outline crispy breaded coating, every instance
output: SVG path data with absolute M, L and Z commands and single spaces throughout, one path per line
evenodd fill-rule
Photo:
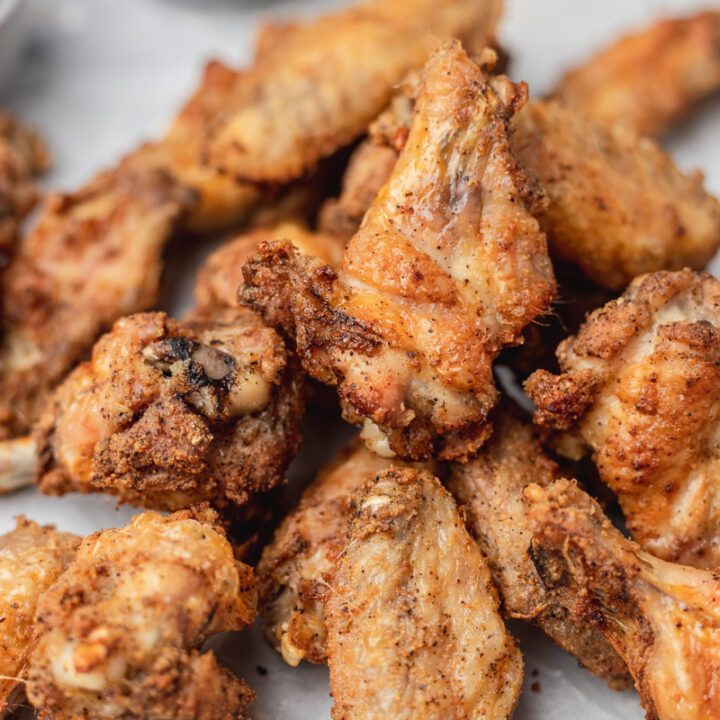
M 24 517 L 18 517 L 16 528 L 0 537 L 0 676 L 0 717 L 4 717 L 16 707 L 24 696 L 24 682 L 30 655 L 38 639 L 40 629 L 36 620 L 36 607 L 39 597 L 60 575 L 72 560 L 80 538 L 70 533 L 56 532 L 52 526 L 43 527 Z
M 334 720 L 384 720 L 388 718 L 422 720 L 457 718 L 510 719 L 521 690 L 523 672 L 521 655 L 498 613 L 498 598 L 481 551 L 466 530 L 451 496 L 431 474 L 413 469 L 395 468 L 383 471 L 355 493 L 346 549 L 338 561 L 326 607 L 328 618 L 328 653 Z
M 285 182 L 303 175 L 321 160 L 361 135 L 369 123 L 390 100 L 393 90 L 410 70 L 421 67 L 438 42 L 457 37 L 474 47 L 481 47 L 493 37 L 502 7 L 502 0 L 370 0 L 294 28 L 288 33 L 280 49 L 270 53 L 262 52 L 256 66 L 247 74 L 251 89 L 225 117 L 207 146 L 210 163 L 232 175 L 251 181 Z
M 348 418 L 364 424 L 364 438 L 377 453 L 408 459 L 425 459 L 437 451 L 445 459 L 470 457 L 488 436 L 487 414 L 498 399 L 492 376 L 492 362 L 502 347 L 517 342 L 523 327 L 548 307 L 555 285 L 543 235 L 533 214 L 542 201 L 509 150 L 508 121 L 525 99 L 526 91 L 500 76 L 489 82 L 457 43 L 449 43 L 428 61 L 410 135 L 393 173 L 368 212 L 362 226 L 346 247 L 338 273 L 318 260 L 301 256 L 287 244 L 265 244 L 245 268 L 244 298 L 296 338 L 297 351 L 309 374 L 327 384 L 336 384 Z
M 242 266 L 253 256 L 261 242 L 276 240 L 288 240 L 302 253 L 319 257 L 331 266 L 338 266 L 342 257 L 343 240 L 324 233 L 310 231 L 304 224 L 294 220 L 289 220 L 267 227 L 260 227 L 234 237 L 219 247 L 204 263 L 198 274 L 195 287 L 196 312 L 203 312 L 205 308 L 235 308 L 238 303 L 238 292 L 243 283 Z
M 620 124 L 610 129 L 583 118 L 579 112 L 552 101 L 529 103 L 516 117 L 513 147 L 523 165 L 539 180 L 549 199 L 548 210 L 539 221 L 547 234 L 549 251 L 553 258 L 577 266 L 586 277 L 606 288 L 621 290 L 637 275 L 658 270 L 703 269 L 720 246 L 720 203 L 704 189 L 702 173 L 684 175 L 653 141 L 639 138 Z
M 393 466 L 393 461 L 377 456 L 357 441 L 322 470 L 304 492 L 298 506 L 289 513 L 275 533 L 274 539 L 263 551 L 257 570 L 259 585 L 260 611 L 263 617 L 265 636 L 273 647 L 280 652 L 287 663 L 294 666 L 304 659 L 314 663 L 327 662 L 327 634 L 324 605 L 331 591 L 333 564 L 345 546 L 351 496 L 355 490 L 382 470 Z
M 205 499 L 219 506 L 229 503 L 244 504 L 255 494 L 283 482 L 285 469 L 299 448 L 299 424 L 303 408 L 302 379 L 278 335 L 247 308 L 226 309 L 220 318 L 190 320 L 180 324 L 161 313 L 138 314 L 122 319 L 95 346 L 91 360 L 77 367 L 58 389 L 35 431 L 39 461 L 39 484 L 42 491 L 50 493 L 102 490 L 116 495 L 122 500 L 155 508 L 178 509 Z
M 202 643 L 214 634 L 251 626 L 255 616 L 255 582 L 251 568 L 236 560 L 214 512 L 204 507 L 164 517 L 152 511 L 136 516 L 127 527 L 99 531 L 83 541 L 72 564 L 39 601 L 38 616 L 44 632 L 31 657 L 27 688 L 28 697 L 34 706 L 56 720 L 89 720 L 93 718 L 134 718 L 145 720 L 228 720 L 247 717 L 247 708 L 254 698 L 253 690 L 218 663 L 212 651 L 201 654 Z
M 648 718 L 659 720 L 715 720 L 720 714 L 720 579 L 716 572 L 700 570 L 659 560 L 625 538 L 603 514 L 598 504 L 571 482 L 559 480 L 547 488 L 531 485 L 524 492 L 533 526 L 532 553 L 544 583 L 564 598 L 567 609 L 577 621 L 594 625 L 604 634 L 624 659 L 633 676 Z
M 534 428 L 521 420 L 518 412 L 507 403 L 493 417 L 493 435 L 479 455 L 468 464 L 452 464 L 448 487 L 460 506 L 469 528 L 487 560 L 502 602 L 502 610 L 506 615 L 526 620 L 540 627 L 552 640 L 576 657 L 581 666 L 605 680 L 612 689 L 624 690 L 632 684 L 625 664 L 596 628 L 571 617 L 558 598 L 542 584 L 529 552 L 529 546 L 532 533 L 522 495 L 524 488 L 533 482 L 545 488 L 560 476 L 558 465 L 546 454 Z
M 526 388 L 538 407 L 536 420 L 553 427 L 572 430 L 592 451 L 601 479 L 617 493 L 630 531 L 636 540 L 658 557 L 700 567 L 720 567 L 720 484 L 718 477 L 717 421 L 720 410 L 720 282 L 708 274 L 685 271 L 674 273 L 656 273 L 635 279 L 623 296 L 591 314 L 577 335 L 562 342 L 557 352 L 562 374 L 555 375 L 539 370 L 527 381 Z
M 554 95 L 587 116 L 611 124 L 620 122 L 639 135 L 660 136 L 686 115 L 692 106 L 720 88 L 720 10 L 701 12 L 692 16 L 666 19 L 624 37 L 595 54 L 583 65 L 567 73 L 555 88 Z
M 10 254 L 18 236 L 20 223 L 35 205 L 38 198 L 38 191 L 34 179 L 48 170 L 51 164 L 50 152 L 41 136 L 6 112 L 0 110 L 0 254 Z

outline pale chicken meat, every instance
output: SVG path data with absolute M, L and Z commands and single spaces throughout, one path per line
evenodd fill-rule
M 264 548 L 257 570 L 259 589 L 260 611 L 263 617 L 265 637 L 289 665 L 296 665 L 303 659 L 316 663 L 327 662 L 327 630 L 325 620 L 325 603 L 332 590 L 332 574 L 334 563 L 344 549 L 352 495 L 354 491 L 381 471 L 392 466 L 394 462 L 378 456 L 356 441 L 351 447 L 341 452 L 334 462 L 323 468 L 304 492 L 298 506 L 291 511 L 276 531 L 273 541 Z
M 521 419 L 519 412 L 507 402 L 493 416 L 494 434 L 477 457 L 466 464 L 453 463 L 449 474 L 448 487 L 458 503 L 470 530 L 485 555 L 500 595 L 504 615 L 530 622 L 543 630 L 553 641 L 576 657 L 581 665 L 606 681 L 612 689 L 621 690 L 630 686 L 631 681 L 625 664 L 597 629 L 572 617 L 555 594 L 544 586 L 533 563 L 530 548 L 532 530 L 523 500 L 523 489 L 533 482 L 545 488 L 561 475 L 558 465 L 545 451 L 535 428 Z
M 565 605 L 576 620 L 597 627 L 625 660 L 633 677 L 648 718 L 655 720 L 715 720 L 720 714 L 720 579 L 715 571 L 703 570 L 660 560 L 623 536 L 604 515 L 598 504 L 571 482 L 560 479 L 545 489 L 531 484 L 524 493 L 533 528 L 533 556 L 544 583 L 565 600 Z
M 590 448 L 601 478 L 617 493 L 628 527 L 635 539 L 657 557 L 709 569 L 720 566 L 720 497 L 718 435 L 718 415 L 720 411 L 720 282 L 708 274 L 685 271 L 674 273 L 657 273 L 637 278 L 621 297 L 591 314 L 576 336 L 564 340 L 557 351 L 561 375 L 538 370 L 525 385 L 538 407 L 536 419 L 544 424 L 571 432 L 559 445 L 566 454 L 577 455 Z
M 155 508 L 178 509 L 204 499 L 218 506 L 247 503 L 255 494 L 285 481 L 285 469 L 299 447 L 299 423 L 303 410 L 303 383 L 298 369 L 287 353 L 280 337 L 249 309 L 237 308 L 218 311 L 215 316 L 176 322 L 162 313 L 137 314 L 121 319 L 95 346 L 91 360 L 78 366 L 59 387 L 34 431 L 39 462 L 38 480 L 41 491 L 52 493 L 103 491 L 117 495 L 122 500 Z
M 64 571 L 74 557 L 80 538 L 70 533 L 57 532 L 52 526 L 43 527 L 24 517 L 20 517 L 14 530 L 0 536 L 0 717 L 4 717 L 20 703 L 25 696 L 24 687 L 30 655 L 40 635 L 40 629 L 36 619 L 36 609 L 39 597 L 47 590 Z
M 609 124 L 618 122 L 639 135 L 660 136 L 685 116 L 700 101 L 720 89 L 720 11 L 710 10 L 690 16 L 665 19 L 624 37 L 595 54 L 582 65 L 567 73 L 555 88 L 554 95 L 583 114 Z
M 123 528 L 103 530 L 84 539 L 73 562 L 39 601 L 37 614 L 43 633 L 32 654 L 26 692 L 31 703 L 47 717 L 57 720 L 88 720 L 95 718 L 154 720 L 229 720 L 248 717 L 247 710 L 255 695 L 246 684 L 218 663 L 212 651 L 202 653 L 202 644 L 215 633 L 241 629 L 252 624 L 255 616 L 255 582 L 251 568 L 236 560 L 215 514 L 205 507 L 164 517 L 155 512 L 144 512 Z
M 519 697 L 523 674 L 521 655 L 498 613 L 498 600 L 489 569 L 477 544 L 470 538 L 451 496 L 431 474 L 406 467 L 385 470 L 355 492 L 346 549 L 338 559 L 326 608 L 328 619 L 328 653 L 334 720 L 383 720 L 387 718 L 422 720 L 505 720 L 511 717 Z
M 318 259 L 301 255 L 288 244 L 264 244 L 245 268 L 244 299 L 295 338 L 297 351 L 310 376 L 337 387 L 348 419 L 363 424 L 363 437 L 377 453 L 406 459 L 424 459 L 436 452 L 445 459 L 468 458 L 488 436 L 487 415 L 499 396 L 492 380 L 492 362 L 503 347 L 520 341 L 522 328 L 549 307 L 555 284 L 543 234 L 533 213 L 540 211 L 544 201 L 511 153 L 508 136 L 510 118 L 526 99 L 526 89 L 500 77 L 488 80 L 457 43 L 448 43 L 431 57 L 425 69 L 412 127 L 394 171 L 366 215 L 362 226 L 345 249 L 342 264 L 337 272 Z
M 249 89 L 216 125 L 216 129 L 208 143 L 209 162 L 231 175 L 250 181 L 285 182 L 301 176 L 323 159 L 363 134 L 368 124 L 389 101 L 395 88 L 409 71 L 421 67 L 438 42 L 457 37 L 470 47 L 480 48 L 493 38 L 502 7 L 502 0 L 370 0 L 313 21 L 286 28 L 279 48 L 266 53 L 267 43 L 262 43 L 258 62 L 248 73 Z

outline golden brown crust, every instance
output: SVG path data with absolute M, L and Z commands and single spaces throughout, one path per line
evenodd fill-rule
M 219 505 L 247 502 L 251 496 L 284 481 L 284 471 L 300 445 L 298 424 L 303 410 L 302 377 L 288 357 L 280 337 L 247 308 L 226 309 L 215 318 L 197 318 L 181 324 L 160 313 L 139 314 L 122 319 L 95 345 L 92 360 L 77 367 L 58 389 L 35 431 L 40 461 L 39 482 L 42 491 L 53 493 L 101 490 L 118 495 L 122 500 L 159 508 L 176 509 L 204 499 Z
M 0 537 L 0 676 L 0 718 L 13 710 L 24 696 L 23 682 L 28 667 L 30 655 L 40 634 L 40 629 L 36 620 L 36 607 L 39 597 L 61 574 L 72 560 L 80 538 L 70 533 L 56 532 L 52 526 L 43 527 L 24 517 L 18 517 L 16 529 Z
M 430 473 L 408 468 L 394 468 L 383 471 L 354 493 L 352 515 L 345 552 L 339 557 L 326 609 L 328 617 L 328 651 L 334 720 L 378 720 L 388 718 L 434 720 L 482 718 L 503 720 L 512 716 L 522 685 L 522 659 L 499 614 L 497 596 L 481 552 L 467 532 L 450 495 Z
M 92 718 L 136 718 L 144 720 L 228 720 L 245 716 L 254 695 L 244 682 L 219 665 L 212 652 L 200 654 L 203 642 L 215 633 L 240 629 L 253 623 L 255 615 L 255 583 L 251 568 L 234 559 L 232 547 L 217 524 L 217 515 L 205 507 L 164 517 L 151 511 L 135 517 L 127 527 L 98 532 L 83 541 L 71 566 L 42 597 L 37 614 L 45 631 L 32 655 L 27 692 L 33 705 L 57 720 L 88 720 Z
M 596 503 L 571 482 L 560 480 L 546 488 L 530 484 L 524 494 L 533 529 L 532 551 L 542 581 L 558 595 L 576 621 L 594 625 L 606 636 L 626 662 L 635 682 L 648 717 L 660 720 L 711 720 L 720 714 L 720 694 L 717 681 L 720 676 L 720 580 L 717 573 L 664 562 L 645 552 L 615 529 Z
M 410 70 L 420 67 L 438 42 L 457 36 L 475 46 L 488 41 L 493 35 L 502 7 L 501 0 L 371 0 L 294 28 L 289 34 L 282 50 L 261 54 L 263 59 L 248 73 L 251 90 L 226 117 L 209 143 L 208 154 L 211 163 L 232 175 L 253 181 L 284 182 L 299 177 L 321 160 L 361 135 L 369 123 L 390 100 L 394 88 Z
M 538 626 L 555 642 L 576 657 L 580 664 L 596 675 L 604 679 L 613 690 L 627 689 L 632 683 L 624 663 L 595 627 L 574 620 L 555 595 L 543 586 L 528 549 L 532 533 L 522 495 L 523 489 L 532 482 L 547 487 L 559 476 L 559 467 L 545 452 L 534 428 L 521 420 L 517 411 L 506 402 L 493 416 L 494 434 L 475 459 L 466 464 L 452 464 L 448 487 L 460 506 L 469 528 L 486 557 L 502 602 L 502 609 L 506 615 L 526 620 Z
M 696 103 L 720 88 L 720 11 L 705 11 L 692 16 L 666 19 L 625 37 L 597 53 L 583 65 L 566 74 L 555 89 L 555 95 L 585 115 L 610 124 L 620 122 L 639 135 L 660 135 L 684 117 Z
M 315 260 L 302 257 L 286 244 L 261 245 L 259 255 L 246 266 L 244 299 L 262 310 L 266 318 L 295 336 L 298 354 L 310 375 L 328 384 L 336 384 L 349 419 L 365 423 L 364 435 L 380 453 L 393 452 L 403 459 L 422 459 L 436 452 L 448 459 L 470 457 L 487 437 L 486 415 L 498 397 L 492 381 L 492 361 L 503 346 L 516 342 L 523 327 L 547 308 L 555 285 L 543 235 L 530 210 L 538 210 L 534 188 L 510 151 L 507 134 L 509 119 L 525 99 L 525 89 L 499 77 L 489 83 L 458 45 L 450 43 L 433 56 L 426 67 L 412 129 L 392 175 L 366 216 L 361 228 L 346 247 L 339 273 Z
M 656 273 L 638 278 L 619 299 L 592 313 L 577 335 L 564 341 L 557 349 L 562 375 L 537 372 L 525 386 L 538 407 L 536 418 L 542 423 L 574 431 L 592 450 L 601 478 L 617 493 L 629 527 L 635 538 L 657 556 L 711 569 L 720 564 L 716 433 L 720 379 L 720 283 L 709 274 L 684 271 L 675 273 Z

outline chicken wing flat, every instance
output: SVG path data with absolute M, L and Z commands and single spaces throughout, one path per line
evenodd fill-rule
M 704 189 L 701 172 L 685 175 L 653 141 L 641 138 L 621 125 L 608 129 L 555 101 L 529 103 L 516 117 L 513 147 L 520 161 L 539 181 L 549 198 L 548 209 L 539 222 L 546 233 L 551 257 L 578 267 L 585 276 L 604 287 L 616 290 L 622 289 L 637 275 L 658 270 L 703 269 L 720 247 L 720 203 Z
M 640 135 L 660 135 L 685 116 L 694 104 L 720 88 L 720 11 L 706 11 L 693 16 L 663 20 L 626 37 L 602 50 L 581 66 L 565 75 L 555 89 L 555 95 L 587 116 L 611 124 L 619 121 Z
M 338 273 L 317 259 L 303 257 L 287 244 L 262 245 L 259 253 L 245 268 L 244 298 L 296 338 L 297 350 L 309 375 L 328 384 L 337 384 L 349 420 L 364 423 L 364 437 L 378 453 L 412 460 L 430 457 L 436 449 L 443 458 L 464 458 L 476 451 L 489 434 L 485 418 L 498 397 L 492 379 L 492 362 L 502 347 L 516 342 L 523 327 L 549 306 L 555 284 L 544 238 L 533 213 L 542 202 L 510 151 L 507 135 L 509 119 L 525 99 L 526 90 L 499 76 L 490 83 L 457 43 L 447 44 L 429 60 L 409 137 L 393 173 L 368 212 L 362 226 L 346 247 Z
M 253 623 L 255 615 L 255 583 L 251 568 L 236 560 L 213 511 L 202 508 L 165 517 L 150 511 L 137 516 L 126 527 L 101 531 L 84 539 L 72 564 L 40 600 L 37 615 L 44 631 L 32 655 L 26 694 L 34 706 L 56 720 L 89 720 L 93 718 L 136 718 L 144 720 L 228 720 L 247 717 L 246 711 L 255 696 L 248 686 L 220 665 L 211 651 L 201 655 L 203 641 L 220 631 L 239 630 Z
M 700 567 L 720 567 L 720 487 L 718 480 L 717 418 L 720 411 L 720 282 L 708 274 L 685 271 L 674 273 L 656 273 L 635 279 L 621 298 L 592 313 L 577 335 L 562 342 L 557 353 L 562 374 L 556 376 L 541 370 L 532 375 L 525 386 L 538 408 L 536 418 L 541 423 L 563 429 L 572 429 L 592 451 L 601 479 L 617 493 L 629 527 L 636 540 L 658 557 Z
M 287 354 L 280 337 L 251 311 L 240 307 L 224 312 L 222 319 L 201 319 L 179 323 L 160 313 L 138 314 L 122 319 L 95 346 L 91 360 L 77 367 L 57 390 L 36 428 L 40 490 L 51 493 L 100 490 L 119 496 L 122 500 L 161 509 L 179 509 L 204 499 L 221 506 L 229 502 L 244 504 L 255 494 L 283 482 L 285 470 L 300 445 L 298 425 L 303 411 L 302 378 Z
M 601 508 L 574 484 L 563 479 L 546 488 L 531 484 L 524 492 L 533 524 L 533 555 L 544 582 L 564 596 L 567 608 L 578 621 L 594 625 L 606 636 L 626 662 L 632 674 L 648 717 L 657 720 L 712 720 L 720 715 L 720 579 L 716 573 L 671 563 L 657 559 L 623 536 L 603 514 Z
M 218 127 L 208 146 L 208 156 L 211 163 L 232 175 L 252 181 L 283 182 L 299 177 L 325 157 L 362 135 L 370 122 L 390 100 L 394 88 L 410 70 L 420 68 L 439 41 L 457 37 L 472 47 L 481 47 L 493 37 L 502 8 L 502 0 L 371 0 L 288 31 L 282 50 L 264 54 L 249 74 L 253 88 Z
M 0 255 L 10 254 L 17 240 L 20 224 L 37 202 L 38 192 L 34 179 L 48 170 L 51 163 L 50 153 L 44 141 L 36 132 L 24 125 L 8 113 L 0 110 Z
M 2 621 L 0 631 L 0 718 L 12 711 L 24 695 L 23 681 L 27 670 L 30 654 L 39 636 L 39 630 L 35 617 L 38 598 L 60 575 L 73 559 L 79 538 L 73 534 L 57 532 L 51 527 L 43 527 L 21 516 L 14 530 L 0 537 L 0 615 Z
M 521 420 L 511 407 L 502 407 L 502 412 L 494 414 L 492 438 L 469 464 L 452 464 L 448 487 L 460 506 L 471 533 L 475 538 L 487 560 L 500 595 L 504 613 L 510 616 L 527 620 L 538 626 L 555 642 L 576 657 L 581 665 L 605 680 L 612 689 L 621 690 L 631 686 L 631 681 L 624 663 L 596 628 L 573 618 L 554 594 L 543 585 L 529 553 L 532 531 L 523 499 L 523 489 L 532 482 L 546 487 L 559 477 L 559 467 L 545 452 L 534 428 Z
M 265 635 L 272 646 L 281 653 L 286 662 L 295 667 L 303 658 L 314 663 L 327 662 L 327 631 L 325 621 L 325 603 L 331 590 L 333 565 L 345 546 L 351 499 L 353 492 L 381 471 L 392 466 L 393 461 L 378 457 L 359 442 L 341 452 L 336 460 L 321 470 L 317 477 L 304 492 L 299 504 L 285 519 L 276 532 L 274 539 L 264 550 L 257 568 L 260 608 L 264 621 Z
M 347 546 L 337 564 L 333 585 L 326 607 L 328 618 L 328 651 L 334 720 L 429 719 L 505 719 L 511 716 L 518 700 L 523 675 L 521 655 L 498 613 L 498 599 L 483 555 L 466 530 L 451 496 L 431 474 L 413 469 L 395 468 L 383 471 L 355 493 Z

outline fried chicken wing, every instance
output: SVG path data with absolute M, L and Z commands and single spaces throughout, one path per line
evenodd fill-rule
M 229 501 L 240 504 L 283 481 L 285 469 L 299 447 L 299 424 L 303 408 L 302 380 L 279 336 L 247 308 L 226 309 L 220 319 L 199 319 L 178 323 L 162 313 L 138 314 L 122 319 L 95 346 L 92 359 L 75 369 L 54 395 L 35 432 L 40 462 L 39 484 L 44 493 L 102 490 L 119 496 L 123 500 L 156 508 L 177 509 L 204 499 L 221 506 Z
M 394 88 L 410 70 L 420 68 L 439 41 L 456 37 L 475 47 L 481 47 L 493 37 L 502 7 L 502 0 L 371 0 L 294 28 L 285 39 L 281 50 L 261 54 L 261 59 L 249 73 L 252 89 L 218 127 L 207 148 L 210 163 L 235 176 L 254 181 L 284 182 L 299 177 L 321 160 L 361 135 L 369 123 L 390 100 Z
M 38 192 L 34 179 L 48 170 L 51 163 L 50 153 L 43 139 L 33 130 L 27 127 L 8 113 L 0 110 L 0 254 L 5 255 L 11 253 L 18 236 L 20 223 L 34 206 L 38 198 Z
M 557 353 L 562 373 L 556 376 L 544 371 L 535 372 L 525 386 L 538 408 L 536 420 L 547 425 L 572 430 L 591 448 L 601 479 L 617 493 L 629 528 L 636 540 L 658 557 L 700 567 L 720 567 L 720 487 L 718 476 L 717 418 L 720 411 L 720 282 L 708 274 L 685 271 L 674 273 L 657 273 L 637 278 L 619 299 L 592 313 L 577 335 L 562 342 Z
M 228 720 L 247 717 L 246 709 L 255 696 L 248 686 L 220 665 L 211 651 L 201 654 L 202 643 L 218 631 L 239 630 L 253 623 L 255 615 L 255 582 L 251 568 L 236 560 L 213 511 L 201 508 L 164 517 L 151 511 L 137 516 L 126 527 L 101 531 L 82 541 L 74 561 L 40 600 L 37 613 L 44 632 L 32 655 L 26 694 L 34 706 L 56 720 L 89 720 L 93 718 L 136 718 L 144 720 Z
M 336 460 L 321 470 L 317 477 L 304 492 L 298 505 L 285 519 L 276 532 L 274 539 L 264 550 L 257 568 L 260 608 L 264 621 L 264 632 L 271 645 L 280 652 L 287 663 L 294 666 L 304 659 L 314 663 L 327 662 L 327 631 L 325 623 L 325 603 L 331 590 L 333 564 L 344 548 L 352 493 L 382 470 L 393 466 L 393 461 L 378 457 L 359 442 L 349 448 L 341 452 Z
M 24 695 L 23 684 L 30 656 L 39 636 L 39 628 L 35 618 L 38 598 L 60 575 L 73 559 L 79 538 L 71 533 L 56 532 L 52 527 L 43 527 L 21 516 L 14 530 L 0 537 L 0 654 L 0 718 L 12 711 Z
M 529 553 L 532 530 L 523 501 L 523 489 L 533 482 L 545 488 L 560 476 L 558 466 L 545 452 L 534 429 L 519 418 L 519 413 L 505 404 L 494 416 L 493 435 L 477 457 L 466 464 L 452 464 L 448 487 L 460 506 L 469 528 L 479 545 L 488 562 L 501 598 L 503 612 L 509 616 L 527 620 L 538 626 L 555 642 L 576 657 L 581 665 L 605 680 L 612 689 L 623 690 L 632 684 L 624 663 L 597 629 L 572 617 L 554 593 L 544 587 Z
M 402 718 L 445 720 L 449 718 L 510 718 L 518 699 L 523 675 L 521 655 L 499 616 L 497 595 L 482 553 L 466 530 L 451 496 L 431 474 L 413 469 L 395 468 L 383 471 L 355 493 L 346 549 L 339 559 L 326 609 L 328 616 L 328 651 L 334 720 Z
M 346 249 L 338 273 L 316 259 L 301 256 L 287 244 L 266 244 L 245 268 L 244 298 L 296 338 L 297 351 L 310 375 L 328 384 L 336 384 L 349 419 L 364 423 L 364 438 L 381 454 L 416 460 L 431 456 L 436 449 L 444 459 L 471 456 L 488 436 L 487 414 L 498 398 L 492 377 L 492 362 L 502 347 L 516 342 L 523 327 L 548 307 L 555 286 L 544 237 L 532 212 L 542 203 L 508 147 L 507 128 L 510 117 L 525 100 L 525 88 L 500 77 L 489 82 L 455 42 L 438 51 L 428 63 L 408 140 L 392 174 Z
M 516 117 L 513 147 L 520 161 L 539 181 L 549 198 L 548 210 L 539 220 L 547 235 L 549 251 L 553 258 L 577 266 L 585 276 L 604 287 L 616 290 L 623 288 L 638 274 L 660 270 L 703 269 L 720 247 L 720 203 L 704 189 L 701 172 L 685 175 L 653 141 L 639 138 L 621 125 L 609 128 L 583 118 L 579 112 L 552 101 L 529 103 Z
M 524 491 L 533 525 L 533 556 L 544 582 L 564 597 L 567 608 L 578 621 L 594 625 L 604 634 L 625 660 L 632 674 L 648 717 L 657 720 L 715 720 L 720 714 L 720 579 L 716 573 L 675 564 L 657 559 L 623 536 L 603 514 L 601 508 L 575 485 L 565 480 L 559 480 L 547 488 L 531 485 Z
M 720 88 L 720 11 L 705 11 L 692 16 L 666 19 L 625 37 L 594 55 L 583 65 L 566 74 L 555 89 L 555 95 L 585 115 L 611 124 L 619 121 L 639 135 L 660 135 L 685 116 L 693 105 Z

